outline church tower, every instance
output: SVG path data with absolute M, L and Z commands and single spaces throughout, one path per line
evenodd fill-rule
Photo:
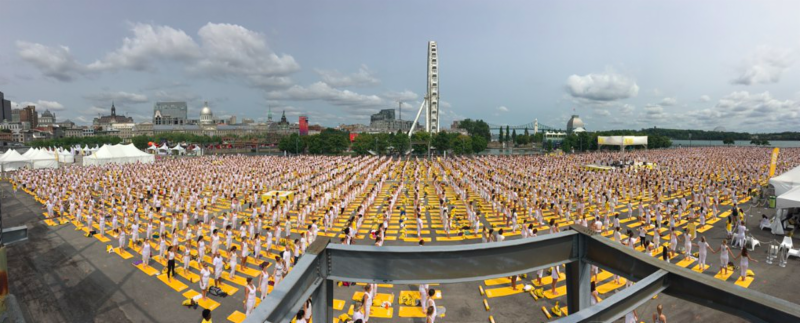
M 113 101 L 112 100 L 111 115 L 113 117 L 117 116 L 116 115 L 116 109 Z

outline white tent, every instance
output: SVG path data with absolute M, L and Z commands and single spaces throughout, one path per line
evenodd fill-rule
M 90 156 L 83 158 L 83 166 L 96 165 L 101 165 L 111 163 L 115 163 L 122 164 L 139 162 L 144 163 L 152 163 L 155 161 L 155 157 L 138 149 L 131 144 L 126 145 L 119 144 L 115 145 L 105 145 L 96 152 Z
M 45 168 L 58 168 L 58 162 L 53 154 L 49 152 L 42 150 L 34 150 L 34 152 L 27 157 L 31 162 L 34 169 Z
M 19 169 L 30 165 L 30 160 L 24 157 L 14 150 L 10 148 L 7 152 L 0 157 L 0 164 L 5 171 L 11 171 Z
M 154 145 L 149 146 L 146 150 L 148 151 L 155 152 L 158 150 L 158 147 Z
M 179 144 L 178 143 L 175 147 L 171 148 L 172 151 L 176 151 L 178 155 L 183 155 L 186 153 L 186 149 L 184 148 Z
M 800 208 L 800 185 L 783 194 L 777 197 L 776 208 L 780 209 L 787 208 Z
M 71 152 L 64 150 L 59 150 L 58 152 L 57 150 L 58 157 L 58 161 L 64 163 L 74 163 L 74 156 Z
M 203 154 L 203 150 L 199 145 L 195 145 L 191 150 L 196 156 L 202 156 Z
M 779 196 L 791 190 L 792 188 L 800 186 L 800 166 L 799 166 L 778 176 L 769 179 L 769 184 L 773 185 L 775 189 L 775 195 Z

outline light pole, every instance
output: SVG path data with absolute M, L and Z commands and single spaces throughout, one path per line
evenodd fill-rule
M 378 139 L 376 135 L 375 140 L 376 145 L 376 149 L 375 151 L 376 155 L 379 155 L 378 146 Z

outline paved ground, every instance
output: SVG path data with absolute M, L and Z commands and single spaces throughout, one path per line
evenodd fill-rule
M 41 205 L 28 195 L 20 193 L 14 198 L 7 183 L 0 183 L 4 226 L 29 225 L 29 241 L 9 248 L 9 265 L 11 290 L 18 298 L 28 322 L 199 322 L 200 310 L 190 310 L 179 305 L 184 298 L 178 293 L 132 266 L 130 261 L 105 253 L 105 245 L 93 238 L 86 238 L 71 225 L 48 227 L 41 221 Z M 437 286 L 442 290 L 443 298 L 436 303 L 447 308 L 447 316 L 437 322 L 487 322 L 490 314 L 499 322 L 534 322 L 547 321 L 541 310 L 542 305 L 551 308 L 554 302 L 543 300 L 536 301 L 526 293 L 497 298 L 487 299 L 492 311 L 485 311 L 478 289 L 482 282 Z M 792 259 L 786 268 L 764 264 L 766 247 L 761 247 L 751 254 L 759 263 L 750 264 L 757 278 L 749 288 L 797 303 L 796 290 L 800 285 L 800 277 L 788 274 L 800 268 L 800 261 Z M 671 322 L 740 322 L 738 318 L 694 304 L 662 295 L 656 300 L 651 300 L 638 309 L 642 321 L 649 321 L 657 303 L 662 303 Z M 219 301 L 222 305 L 213 312 L 216 322 L 227 322 L 226 317 L 235 310 L 241 310 L 242 291 L 228 299 Z M 748 228 L 764 243 L 775 238 L 769 232 L 757 230 L 758 220 L 762 213 L 769 215 L 775 212 L 754 207 L 747 212 L 750 216 Z M 335 299 L 346 300 L 345 310 L 351 305 L 353 293 L 362 290 L 360 286 L 336 288 Z M 725 236 L 722 221 L 705 234 L 714 248 Z M 381 288 L 379 293 L 394 293 L 397 299 L 401 290 L 417 290 L 416 286 L 396 285 L 393 289 Z M 373 322 L 425 322 L 421 319 L 400 319 L 396 310 L 394 319 L 374 319 Z M 708 255 L 714 273 L 718 268 L 716 255 Z M 728 281 L 732 283 L 739 275 L 735 274 Z M 566 305 L 563 296 L 560 304 Z M 795 244 L 800 245 L 800 240 L 795 239 Z

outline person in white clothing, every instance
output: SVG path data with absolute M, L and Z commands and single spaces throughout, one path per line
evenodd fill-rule
M 207 294 L 209 285 L 209 281 L 211 273 L 211 270 L 207 268 L 206 264 L 205 262 L 201 262 L 201 268 L 200 272 L 201 278 L 199 281 L 199 286 L 201 290 L 203 300 L 207 300 Z
M 214 273 L 215 285 L 218 289 L 219 287 L 221 274 L 222 274 L 224 267 L 224 263 L 222 258 L 219 252 L 215 252 L 213 256 L 212 264 L 214 267 Z
M 256 287 L 252 281 L 252 277 L 248 277 L 246 280 L 247 284 L 245 294 L 245 315 L 248 316 L 251 314 L 255 306 L 256 298 Z
M 263 262 L 261 265 L 261 273 L 259 276 L 259 288 L 261 293 L 260 295 L 260 299 L 263 300 L 265 299 L 269 292 L 269 277 L 268 266 L 268 262 Z
M 367 284 L 365 287 L 364 293 L 362 299 L 362 309 L 364 317 L 364 321 L 365 323 L 369 322 L 370 315 L 370 311 L 372 304 L 373 301 L 371 291 L 371 284 Z
M 749 264 L 749 261 L 753 261 L 758 262 L 758 261 L 750 257 L 746 247 L 742 249 L 740 255 L 736 256 L 737 257 L 733 260 L 740 259 L 740 280 L 743 281 L 745 280 L 747 276 L 747 272 Z
M 429 286 L 428 284 L 420 284 L 418 290 L 419 288 L 420 298 L 420 306 L 424 309 L 427 303 L 427 298 Z

